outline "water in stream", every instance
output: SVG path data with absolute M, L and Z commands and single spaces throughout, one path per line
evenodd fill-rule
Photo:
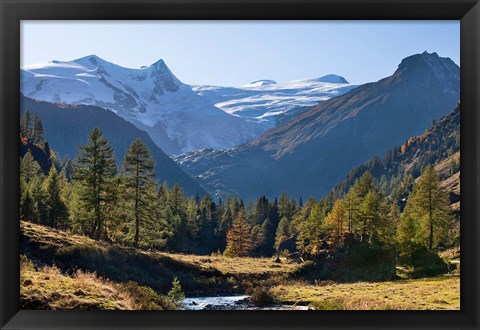
M 308 310 L 308 306 L 284 305 L 276 305 L 265 307 L 258 307 L 254 306 L 248 302 L 249 296 L 245 295 L 239 296 L 208 297 L 184 298 L 184 309 L 189 310 Z

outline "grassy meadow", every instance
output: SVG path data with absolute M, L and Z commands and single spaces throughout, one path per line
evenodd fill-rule
M 294 276 L 306 263 L 291 262 L 282 257 L 277 262 L 272 258 L 236 257 L 231 258 L 220 255 L 204 256 L 146 251 L 118 246 L 105 242 L 98 242 L 84 236 L 67 233 L 43 226 L 21 221 L 21 248 L 23 254 L 21 258 L 21 303 L 23 309 L 113 309 L 124 310 L 147 309 L 172 309 L 165 297 L 168 293 L 173 276 L 178 276 L 186 296 L 205 296 L 249 294 L 257 287 L 266 287 L 276 303 L 280 304 L 309 306 L 313 309 L 324 310 L 353 310 L 390 309 L 406 310 L 413 309 L 458 310 L 460 306 L 460 278 L 458 274 L 419 279 L 399 279 L 394 281 L 378 282 L 337 283 L 330 281 L 307 282 Z M 444 257 L 457 261 L 455 251 L 445 252 Z M 108 262 L 111 267 L 100 267 Z

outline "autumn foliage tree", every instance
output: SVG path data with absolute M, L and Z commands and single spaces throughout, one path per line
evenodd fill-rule
M 254 248 L 254 244 L 250 229 L 246 222 L 244 212 L 245 211 L 241 210 L 233 222 L 232 227 L 227 233 L 227 246 L 224 255 L 231 257 L 241 257 L 248 256 L 253 249 Z

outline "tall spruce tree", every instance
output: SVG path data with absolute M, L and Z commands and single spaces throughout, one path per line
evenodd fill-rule
M 74 170 L 74 178 L 78 181 L 81 186 L 78 191 L 84 207 L 84 219 L 89 223 L 83 228 L 87 228 L 89 236 L 96 239 L 107 238 L 106 227 L 106 221 L 108 221 L 106 211 L 111 207 L 112 199 L 111 189 L 117 172 L 117 168 L 114 157 L 113 150 L 98 128 L 94 128 L 90 134 L 88 144 L 80 146 L 80 153 L 77 158 Z
M 46 224 L 54 228 L 60 227 L 62 229 L 66 229 L 67 225 L 68 217 L 68 210 L 66 205 L 61 196 L 62 192 L 61 185 L 61 179 L 57 171 L 53 165 L 49 172 L 49 174 L 44 183 L 46 195 L 47 217 L 47 222 Z
M 26 153 L 20 161 L 20 176 L 24 178 L 26 182 L 26 183 L 30 183 L 31 180 L 36 176 L 43 176 L 43 173 L 39 165 L 34 159 L 30 151 L 27 151 Z
M 124 181 L 126 197 L 131 203 L 132 207 L 132 216 L 134 232 L 133 237 L 133 246 L 138 247 L 139 245 L 141 227 L 146 227 L 154 221 L 151 209 L 154 204 L 155 192 L 154 169 L 155 163 L 148 149 L 140 139 L 136 139 L 131 145 L 125 156 L 122 173 L 124 177 Z

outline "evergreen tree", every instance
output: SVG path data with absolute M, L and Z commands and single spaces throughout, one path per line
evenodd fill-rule
M 32 222 L 43 224 L 47 224 L 48 220 L 48 211 L 46 202 L 47 198 L 46 193 L 44 189 L 43 182 L 44 180 L 42 176 L 35 176 L 30 183 L 30 189 L 33 207 Z
M 20 219 L 28 221 L 32 221 L 32 217 L 34 212 L 33 207 L 33 202 L 30 191 L 29 187 L 26 181 L 23 177 L 20 177 L 21 198 L 20 203 Z
M 420 243 L 431 251 L 447 237 L 450 228 L 452 224 L 452 216 L 449 202 L 448 193 L 444 191 L 440 184 L 439 178 L 432 166 L 428 165 L 415 186 L 407 202 L 404 213 L 403 221 L 415 221 Z M 407 226 L 402 223 L 402 227 Z
M 189 233 L 188 221 L 186 212 L 187 206 L 187 200 L 183 190 L 176 182 L 173 186 L 171 190 L 167 192 L 167 204 L 164 210 L 164 219 L 166 219 L 172 231 L 172 235 L 167 243 L 167 248 L 174 251 L 181 252 L 187 252 L 191 242 L 188 241 Z
M 33 117 L 33 127 L 31 131 L 30 142 L 35 145 L 39 146 L 43 144 L 44 142 L 44 132 L 43 125 L 37 113 L 35 113 Z M 47 154 L 48 158 L 49 154 Z
M 21 118 L 20 123 L 20 135 L 28 140 L 30 139 L 30 135 L 32 122 L 31 123 L 32 117 L 31 118 L 31 113 L 28 109 L 26 110 L 25 110 Z
M 367 239 L 371 242 L 380 241 L 384 241 L 389 238 L 385 235 L 389 235 L 388 226 L 388 219 L 385 201 L 381 193 L 379 193 L 376 189 L 372 189 L 366 195 L 360 207 L 360 212 L 363 223 L 361 232 L 363 241 Z
M 49 172 L 49 174 L 44 183 L 45 190 L 46 194 L 47 220 L 47 225 L 55 228 L 60 227 L 61 229 L 65 229 L 69 226 L 67 225 L 68 217 L 68 210 L 66 205 L 61 197 L 61 180 L 56 169 L 52 166 Z
M 279 251 L 280 245 L 288 239 L 289 239 L 291 235 L 290 230 L 290 224 L 287 218 L 283 217 L 280 221 L 277 228 L 276 232 L 275 241 L 275 250 L 279 253 L 282 251 Z
M 111 207 L 112 201 L 111 189 L 116 175 L 117 169 L 113 153 L 113 149 L 108 143 L 107 139 L 102 137 L 102 133 L 97 127 L 90 133 L 88 145 L 80 145 L 80 153 L 77 158 L 77 163 L 74 169 L 74 176 L 81 186 L 78 191 L 85 207 L 83 216 L 84 220 L 90 223 L 83 228 L 88 228 L 88 235 L 94 239 L 107 238 L 107 234 L 105 229 L 107 220 L 106 215 L 107 209 Z
M 20 160 L 20 177 L 22 177 L 25 179 L 26 183 L 28 183 L 36 176 L 43 176 L 43 173 L 39 165 L 34 159 L 30 151 L 27 151 L 25 155 Z
M 138 248 L 140 240 L 140 234 L 141 228 L 154 221 L 152 210 L 152 205 L 154 205 L 154 193 L 156 193 L 154 177 L 154 161 L 149 151 L 140 139 L 136 139 L 131 145 L 125 156 L 122 174 L 124 177 L 124 181 L 126 197 L 130 202 L 134 232 L 133 237 L 133 246 Z
M 208 254 L 217 250 L 218 250 L 219 246 L 216 237 L 216 231 L 218 223 L 217 218 L 216 206 L 212 199 L 209 195 L 205 195 L 201 201 L 199 207 L 200 213 L 199 234 L 200 244 L 197 244 L 197 249 L 198 253 L 203 254 Z
M 293 206 L 289 201 L 287 193 L 283 192 L 280 196 L 278 203 L 278 209 L 279 217 L 281 218 L 285 217 L 290 221 L 291 221 L 295 212 L 295 210 Z
M 185 297 L 185 295 L 182 290 L 180 282 L 177 277 L 174 277 L 173 281 L 172 282 L 172 287 L 167 296 L 170 300 L 170 301 L 174 303 L 177 309 L 181 308 L 183 304 L 183 301 Z

